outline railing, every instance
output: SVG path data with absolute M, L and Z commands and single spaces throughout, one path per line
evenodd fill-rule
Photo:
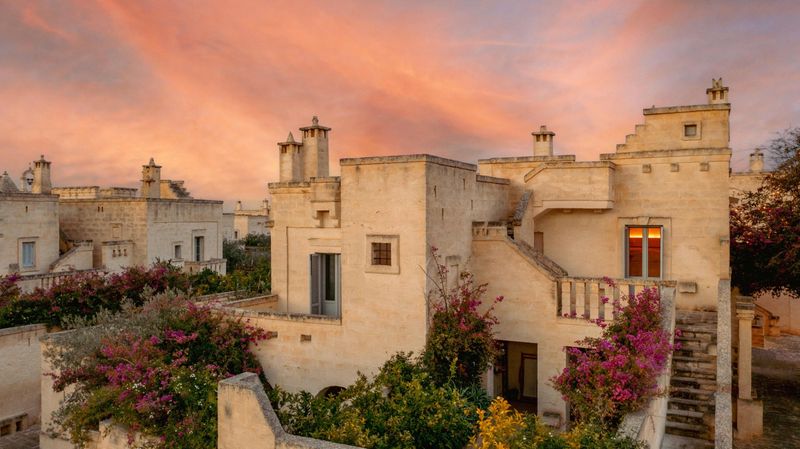
M 626 298 L 639 293 L 646 288 L 652 288 L 675 287 L 676 281 L 669 281 L 633 279 L 582 278 L 566 277 L 556 280 L 557 316 L 561 317 L 591 320 L 609 320 L 613 318 L 613 303 L 619 300 L 623 306 Z
M 37 288 L 48 289 L 66 279 L 77 275 L 86 274 L 106 274 L 105 270 L 95 269 L 89 269 L 87 270 L 82 270 L 68 271 L 30 275 L 25 275 L 21 276 L 17 284 L 23 292 L 30 292 Z
M 205 261 L 183 261 L 183 271 L 187 273 L 192 274 L 199 272 L 207 268 L 214 272 L 222 275 L 226 274 L 226 267 L 227 263 L 226 259 L 212 259 Z

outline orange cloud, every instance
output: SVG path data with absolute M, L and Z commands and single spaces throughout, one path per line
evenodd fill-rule
M 530 131 L 544 123 L 556 131 L 556 150 L 588 159 L 615 148 L 641 119 L 642 107 L 702 102 L 709 78 L 723 75 L 730 86 L 734 104 L 732 141 L 739 164 L 747 149 L 767 139 L 772 131 L 800 122 L 795 100 L 800 92 L 797 61 L 787 56 L 800 44 L 800 34 L 794 25 L 800 6 L 792 3 L 730 7 L 715 3 L 670 2 L 478 3 L 334 2 L 240 0 L 236 2 L 177 2 L 102 0 L 77 0 L 54 5 L 0 6 L 0 125 L 1 169 L 19 171 L 42 151 L 53 161 L 56 180 L 65 184 L 136 184 L 141 166 L 152 156 L 164 166 L 164 176 L 185 180 L 194 196 L 256 202 L 266 194 L 265 183 L 278 177 L 276 143 L 316 114 L 332 129 L 332 157 L 428 152 L 471 162 L 480 157 L 530 154 Z

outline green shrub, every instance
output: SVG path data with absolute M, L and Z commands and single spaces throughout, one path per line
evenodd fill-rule
M 395 448 L 444 448 L 461 449 L 467 445 L 476 417 L 477 404 L 471 402 L 454 386 L 436 386 L 419 361 L 406 354 L 400 353 L 388 360 L 372 380 L 361 374 L 355 383 L 336 396 L 313 396 L 307 392 L 291 394 L 275 389 L 270 394 L 284 428 L 290 433 L 368 448 L 384 449 Z M 485 396 L 480 402 L 486 403 Z

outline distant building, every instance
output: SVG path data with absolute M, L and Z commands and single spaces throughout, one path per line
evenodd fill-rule
M 116 272 L 126 266 L 146 266 L 158 261 L 170 261 L 192 272 L 207 268 L 225 274 L 225 262 L 222 256 L 222 201 L 193 199 L 185 188 L 183 181 L 161 179 L 161 167 L 150 158 L 149 164 L 143 166 L 140 189 L 114 187 L 102 188 L 95 186 L 54 188 L 53 193 L 59 196 L 60 220 L 61 232 L 66 240 L 93 241 L 93 263 L 95 267 Z
M 243 209 L 241 201 L 237 201 L 235 209 L 232 213 L 224 213 L 223 218 L 224 222 L 223 229 L 224 238 L 228 240 L 236 240 L 241 239 L 249 234 L 262 235 L 269 235 L 269 229 L 268 225 L 269 217 L 269 202 L 265 199 L 259 209 Z

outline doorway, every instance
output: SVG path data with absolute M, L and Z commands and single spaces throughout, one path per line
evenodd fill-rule
M 310 302 L 310 309 L 311 314 L 323 315 L 335 317 L 339 317 L 341 313 L 340 305 L 341 291 L 341 255 L 330 253 L 315 253 L 310 255 L 310 291 L 311 295 Z

